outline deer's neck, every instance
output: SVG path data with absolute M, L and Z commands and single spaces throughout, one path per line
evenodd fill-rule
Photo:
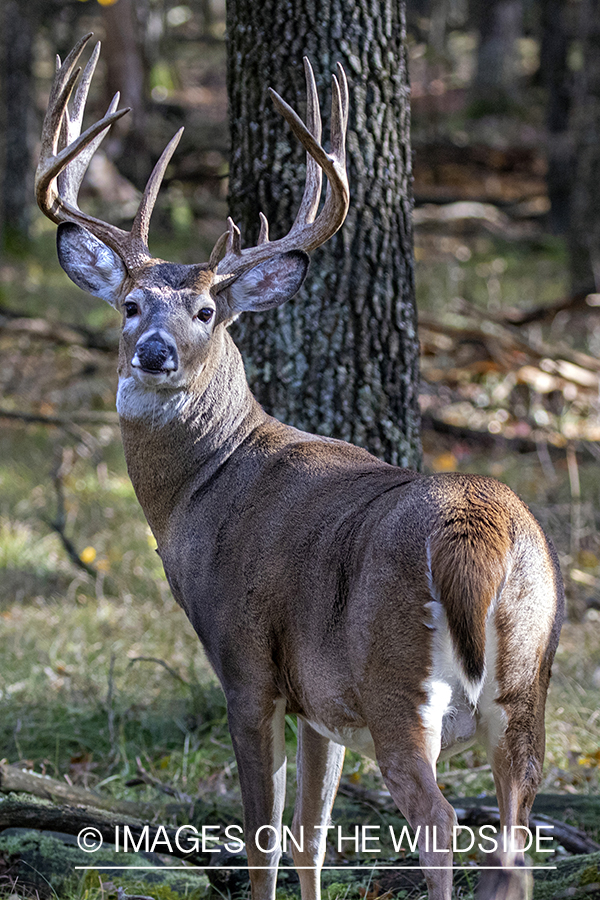
M 153 391 L 141 385 L 131 377 L 120 379 L 117 403 L 128 471 L 138 498 L 157 540 L 166 535 L 171 515 L 183 496 L 199 489 L 209 481 L 250 433 L 268 417 L 254 399 L 247 383 L 241 357 L 228 333 L 223 328 L 220 341 L 215 341 L 214 351 L 197 380 L 187 389 L 175 392 Z

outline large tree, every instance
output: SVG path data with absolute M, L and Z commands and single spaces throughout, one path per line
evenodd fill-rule
M 299 296 L 279 310 L 245 317 L 236 328 L 253 390 L 261 403 L 275 416 L 305 429 L 357 442 L 390 462 L 412 466 L 420 464 L 418 396 L 418 344 L 414 298 L 409 94 L 405 38 L 405 3 L 388 0 L 375 4 L 366 0 L 331 0 L 317 5 L 313 0 L 229 0 L 227 14 L 231 143 L 230 208 L 247 244 L 256 242 L 260 209 L 268 216 L 274 237 L 288 231 L 300 203 L 304 181 L 304 154 L 269 100 L 267 89 L 271 85 L 300 112 L 304 107 L 305 91 L 302 57 L 307 54 L 315 69 L 318 91 L 325 104 L 324 136 L 328 134 L 330 75 L 339 60 L 350 79 L 350 115 L 348 150 L 351 203 L 348 218 L 339 234 L 314 255 L 310 273 Z

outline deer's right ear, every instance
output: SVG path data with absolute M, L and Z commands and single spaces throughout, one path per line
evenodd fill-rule
M 114 306 L 118 298 L 121 287 L 128 273 L 121 259 L 106 245 L 84 228 L 74 223 L 62 223 L 58 225 L 57 238 L 57 247 L 59 262 L 66 273 L 76 285 L 94 296 L 105 300 Z

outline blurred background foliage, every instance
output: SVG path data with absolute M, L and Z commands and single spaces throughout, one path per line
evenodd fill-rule
M 181 123 L 187 129 L 165 180 L 153 220 L 151 249 L 157 256 L 186 263 L 205 260 L 227 216 L 228 133 L 225 76 L 225 10 L 222 0 L 33 0 L 2 3 L 0 266 L 0 757 L 122 798 L 159 800 L 161 793 L 139 770 L 182 793 L 237 802 L 235 769 L 221 696 L 193 631 L 170 596 L 152 540 L 127 478 L 114 408 L 118 323 L 114 311 L 71 286 L 55 260 L 54 227 L 34 209 L 32 182 L 38 137 L 57 52 L 63 57 L 82 33 L 93 30 L 104 46 L 90 101 L 90 119 L 102 115 L 115 89 L 134 111 L 108 136 L 90 168 L 81 197 L 85 208 L 117 224 L 132 215 L 152 165 Z M 455 469 L 491 474 L 509 483 L 529 504 L 557 545 L 567 583 L 569 608 L 549 700 L 545 791 L 590 794 L 600 789 L 600 262 L 600 133 L 600 0 L 408 0 L 408 44 L 412 89 L 417 300 L 420 320 L 424 462 L 428 472 Z M 491 772 L 478 750 L 472 750 L 442 767 L 440 779 L 449 794 L 490 792 Z M 377 771 L 349 753 L 344 777 L 350 784 L 377 786 Z

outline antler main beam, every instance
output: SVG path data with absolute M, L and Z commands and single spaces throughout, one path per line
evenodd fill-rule
M 83 50 L 91 37 L 91 33 L 81 38 L 62 64 L 57 56 L 56 71 L 42 132 L 42 148 L 36 174 L 36 194 L 39 207 L 54 223 L 74 222 L 83 226 L 117 253 L 131 272 L 152 258 L 148 246 L 148 234 L 151 215 L 163 176 L 183 131 L 179 130 L 163 152 L 148 181 L 130 232 L 102 221 L 81 211 L 78 206 L 78 192 L 90 161 L 112 124 L 127 113 L 130 109 L 117 110 L 119 94 L 115 95 L 105 116 L 81 134 L 81 129 L 89 88 L 100 51 L 100 43 L 96 45 L 74 94 L 71 115 L 67 107 L 82 69 L 76 65 Z
M 332 75 L 331 149 L 328 154 L 321 145 L 322 125 L 314 75 L 309 59 L 303 57 L 307 89 L 307 126 L 297 114 L 273 89 L 269 89 L 275 108 L 284 117 L 307 152 L 306 178 L 304 194 L 295 221 L 287 235 L 273 242 L 268 239 L 268 223 L 264 214 L 260 212 L 261 228 L 257 246 L 241 250 L 241 234 L 232 219 L 228 217 L 228 230 L 216 243 L 211 254 L 209 265 L 217 271 L 217 277 L 227 282 L 242 272 L 279 253 L 297 249 L 309 252 L 327 241 L 341 226 L 347 214 L 349 203 L 349 188 L 345 162 L 345 136 L 347 131 L 349 102 L 347 80 L 341 64 L 337 63 L 337 75 Z M 328 177 L 325 205 L 316 219 L 322 188 L 322 172 Z M 224 246 L 226 255 L 219 261 Z

